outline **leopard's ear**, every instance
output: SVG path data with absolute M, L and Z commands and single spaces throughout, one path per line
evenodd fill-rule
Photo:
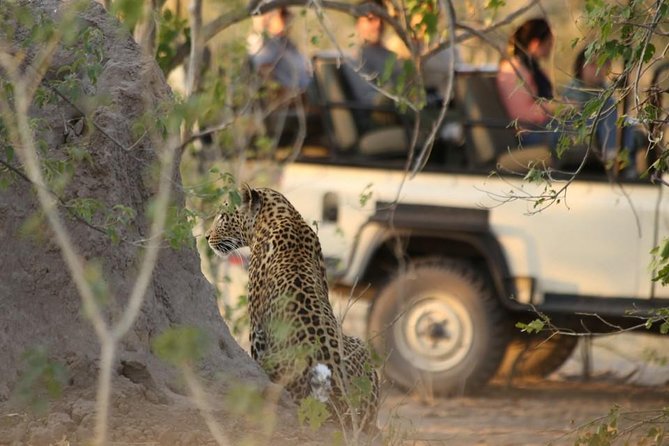
M 241 205 L 244 210 L 254 216 L 259 212 L 262 205 L 262 196 L 256 189 L 252 189 L 249 185 L 245 183 L 242 187 L 240 191 L 241 201 Z

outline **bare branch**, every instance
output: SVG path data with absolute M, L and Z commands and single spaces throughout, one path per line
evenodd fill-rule
M 207 396 L 204 390 L 198 381 L 196 376 L 191 367 L 186 365 L 181 368 L 185 381 L 197 408 L 198 408 L 208 428 L 214 439 L 219 446 L 226 446 L 232 444 L 220 427 L 207 400 Z
M 534 7 L 540 4 L 538 0 L 530 0 L 526 5 L 516 9 L 502 19 L 482 29 L 478 30 L 465 24 L 456 22 L 455 27 L 464 31 L 464 33 L 456 36 L 455 43 L 461 43 L 475 37 L 483 38 L 484 40 L 488 40 L 487 36 L 498 29 L 508 25 Z M 452 45 L 450 38 L 449 41 L 441 43 L 422 56 L 424 58 L 429 58 L 434 54 Z M 496 48 L 496 44 L 492 43 L 492 46 Z
M 72 101 L 57 88 L 45 82 L 42 82 L 46 87 L 57 95 L 71 106 L 81 113 L 82 115 L 87 116 L 88 114 Z M 97 130 L 108 139 L 120 148 L 126 151 L 130 151 L 130 148 L 126 148 L 125 146 L 99 126 L 95 121 L 91 119 L 90 121 Z
M 441 0 L 443 8 L 447 13 L 449 35 L 449 46 L 453 51 L 453 56 L 449 61 L 447 83 L 444 94 L 443 103 L 437 119 L 434 123 L 430 133 L 422 148 L 411 173 L 412 178 L 425 167 L 433 146 L 435 142 L 436 136 L 443 122 L 447 112 L 449 103 L 449 99 L 452 95 L 455 75 L 455 32 L 457 20 L 454 6 L 451 0 Z
M 187 72 L 186 91 L 186 96 L 190 96 L 199 89 L 201 74 L 201 69 L 203 56 L 204 40 L 202 34 L 202 0 L 192 0 L 189 9 L 189 20 L 191 27 L 191 46 Z
M 94 225 L 90 223 L 72 211 L 63 198 L 58 196 L 52 190 L 48 189 L 47 190 L 52 196 L 58 200 L 60 204 L 64 207 L 70 216 L 79 222 L 92 229 L 98 232 L 106 235 L 107 233 L 104 229 Z M 6 161 L 0 158 L 0 163 L 6 168 L 34 187 L 39 187 L 38 185 L 33 183 L 27 175 L 22 172 L 22 171 Z

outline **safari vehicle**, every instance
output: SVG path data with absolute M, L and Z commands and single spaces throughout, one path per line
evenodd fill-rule
M 316 223 L 330 275 L 331 286 L 371 300 L 368 322 L 370 341 L 385 361 L 384 373 L 405 389 L 427 384 L 437 394 L 477 390 L 496 373 L 506 354 L 515 359 L 524 342 L 541 348 L 529 348 L 515 365 L 520 374 L 548 374 L 566 360 L 576 345 L 576 337 L 531 338 L 514 327 L 517 322 L 528 322 L 544 315 L 560 329 L 597 332 L 640 323 L 627 312 L 643 314 L 669 305 L 669 289 L 654 282 L 650 251 L 669 234 L 669 190 L 647 180 L 609 181 L 603 166 L 595 161 L 572 183 L 562 197 L 551 202 L 551 195 L 565 185 L 564 181 L 536 182 L 522 180 L 530 160 L 568 169 L 584 155 L 572 149 L 572 159 L 554 160 L 546 147 L 518 147 L 496 92 L 493 71 L 456 72 L 453 106 L 464 131 L 464 142 L 436 144 L 424 168 L 412 178 L 406 173 L 410 130 L 399 124 L 368 130 L 360 129 L 359 110 L 347 95 L 346 81 L 335 58 L 323 56 L 314 59 L 316 90 L 324 132 L 322 142 L 305 146 L 296 162 L 286 165 L 279 186 L 305 218 Z

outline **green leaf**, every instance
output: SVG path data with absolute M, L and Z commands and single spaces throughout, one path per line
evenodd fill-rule
M 384 64 L 383 71 L 377 79 L 377 84 L 381 86 L 390 81 L 395 71 L 396 64 L 397 60 L 394 55 L 387 58 Z
M 537 183 L 542 181 L 545 177 L 545 172 L 543 169 L 537 168 L 533 163 L 528 166 L 530 167 L 524 178 L 525 181 Z
M 364 401 L 368 400 L 372 394 L 373 390 L 373 386 L 371 380 L 366 376 L 360 376 L 358 377 L 353 377 L 351 380 L 351 385 L 349 388 L 350 393 L 349 397 L 352 407 L 357 408 L 361 407 Z
M 651 43 L 649 42 L 646 47 L 644 53 L 643 51 L 642 59 L 643 63 L 647 63 L 652 59 L 655 54 L 656 50 L 655 46 Z
M 230 190 L 228 195 L 230 203 L 236 208 L 240 206 L 242 202 L 241 197 L 241 196 L 237 190 L 233 189 L 234 190 Z
M 160 358 L 176 366 L 190 365 L 194 364 L 201 359 L 209 348 L 209 341 L 205 333 L 198 328 L 187 326 L 180 326 L 167 329 L 152 342 L 153 352 Z
M 4 160 L 8 163 L 12 163 L 15 157 L 15 152 L 13 146 L 12 146 L 8 144 L 4 146 L 5 148 L 5 153 L 6 159 Z
M 197 216 L 192 210 L 176 206 L 171 206 L 168 211 L 165 233 L 165 238 L 173 249 L 179 249 L 183 246 L 194 246 L 193 229 L 197 221 Z
M 488 0 L 488 1 L 485 7 L 487 9 L 491 9 L 496 11 L 498 9 L 507 5 L 505 0 Z
M 20 375 L 16 390 L 18 396 L 21 401 L 27 404 L 37 411 L 43 411 L 48 404 L 49 399 L 59 398 L 67 382 L 67 370 L 64 365 L 56 361 L 49 359 L 46 348 L 40 346 L 26 351 L 23 356 L 24 367 Z
M 665 334 L 669 333 L 669 321 L 666 321 L 662 323 L 660 327 L 660 333 L 664 335 L 667 335 Z
M 110 292 L 109 287 L 104 277 L 102 264 L 98 261 L 88 261 L 84 268 L 84 278 L 91 288 L 94 297 L 98 305 L 105 305 L 109 300 Z
M 80 198 L 75 198 L 67 202 L 67 208 L 75 215 L 88 223 L 91 223 L 95 215 L 105 208 L 104 204 L 97 199 L 85 197 L 78 197 Z
M 368 183 L 360 194 L 359 199 L 360 206 L 363 207 L 367 204 L 372 197 L 373 193 L 372 189 L 373 185 L 373 183 Z
M 536 319 L 527 324 L 520 322 L 516 322 L 516 328 L 520 328 L 522 332 L 529 333 L 527 334 L 537 333 L 541 332 L 545 327 L 545 321 L 540 319 Z
M 669 239 L 665 239 L 663 242 L 660 255 L 662 259 L 666 259 L 669 258 Z
M 138 23 L 143 19 L 145 7 L 144 8 L 145 3 L 143 1 L 131 0 L 115 0 L 112 4 L 111 12 L 118 17 L 121 21 L 129 30 L 133 30 Z
M 226 409 L 236 415 L 246 415 L 261 422 L 264 415 L 263 409 L 265 402 L 261 391 L 256 387 L 248 383 L 236 383 L 230 387 L 229 391 L 225 397 Z
M 308 396 L 300 402 L 298 409 L 298 420 L 301 425 L 308 424 L 311 430 L 316 430 L 320 428 L 330 415 L 326 404 L 318 400 L 311 396 Z

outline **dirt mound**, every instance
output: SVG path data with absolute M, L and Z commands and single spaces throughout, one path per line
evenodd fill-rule
M 67 226 L 79 254 L 100 267 L 113 296 L 105 307 L 108 320 L 118 318 L 135 280 L 149 223 L 146 212 L 156 187 L 150 180 L 158 147 L 154 147 L 144 133 L 135 131 L 144 114 L 154 114 L 171 101 L 171 93 L 155 61 L 145 58 L 127 31 L 98 4 L 93 2 L 79 15 L 80 39 L 59 49 L 42 85 L 53 97 L 31 111 L 44 157 L 55 168 L 65 160 L 72 161 L 74 149 L 81 155 L 71 180 L 59 194 L 63 202 L 94 199 L 104 208 L 93 213 L 89 223 L 67 216 Z M 23 170 L 16 159 L 9 159 L 2 150 L 3 177 L 12 179 L 9 187 L 0 190 L 0 265 L 0 349 L 0 444 L 19 443 L 45 444 L 61 440 L 64 436 L 77 442 L 91 437 L 98 366 L 99 345 L 59 249 L 40 214 L 31 185 L 19 172 Z M 115 360 L 110 426 L 112 439 L 119 441 L 156 441 L 167 444 L 205 444 L 213 440 L 186 394 L 180 374 L 151 353 L 151 341 L 168 328 L 179 325 L 195 326 L 204 331 L 212 346 L 197 370 L 213 402 L 224 401 L 229 389 L 242 383 L 263 389 L 268 383 L 266 376 L 231 337 L 218 312 L 213 288 L 201 274 L 199 257 L 194 247 L 171 248 L 166 245 L 161 251 L 139 318 L 122 342 Z M 30 413 L 17 397 L 34 367 L 56 364 L 66 370 L 67 382 L 60 399 L 50 402 L 47 411 L 38 416 Z M 119 205 L 136 210 L 138 216 L 127 225 L 118 227 L 118 244 L 102 230 L 110 210 Z M 25 3 L 40 20 L 55 20 L 68 2 L 50 0 Z M 225 427 L 239 431 L 244 417 L 232 416 L 217 408 Z M 173 198 L 176 208 L 183 207 L 184 201 L 178 172 L 175 168 Z M 99 64 L 100 70 L 93 79 L 86 64 L 73 68 L 82 55 L 99 58 L 88 62 Z M 40 364 L 26 365 L 25 352 L 46 351 Z M 19 28 L 15 35 L 17 49 L 31 36 L 30 30 Z M 68 95 L 65 81 L 74 79 L 79 95 Z M 46 86 L 60 86 L 64 99 Z M 283 420 L 279 424 L 290 431 L 293 421 Z M 28 61 L 36 48 L 27 48 Z

